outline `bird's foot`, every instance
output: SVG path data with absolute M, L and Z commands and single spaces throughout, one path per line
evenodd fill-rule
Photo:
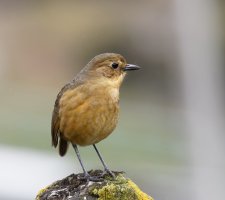
M 90 174 L 86 173 L 85 172 L 83 176 L 78 176 L 78 179 L 86 181 L 88 183 L 90 181 L 95 182 L 99 182 L 103 181 L 103 178 L 98 176 L 91 176 Z
M 106 168 L 101 175 L 101 177 L 104 177 L 106 175 L 110 175 L 114 180 L 116 178 L 115 174 L 107 168 Z

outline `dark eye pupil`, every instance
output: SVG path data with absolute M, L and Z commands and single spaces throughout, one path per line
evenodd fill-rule
M 118 63 L 112 63 L 112 66 L 115 70 L 118 66 Z

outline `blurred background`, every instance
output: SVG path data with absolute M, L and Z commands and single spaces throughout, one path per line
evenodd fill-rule
M 113 134 L 97 145 L 111 170 L 122 170 L 146 192 L 158 200 L 170 199 L 177 200 L 223 199 L 225 194 L 225 161 L 224 157 L 225 147 L 225 111 L 224 107 L 225 61 L 225 2 L 221 0 L 173 0 L 167 1 L 159 0 L 143 1 L 7 1 L 0 2 L 0 109 L 0 199 L 9 200 L 25 200 L 34 199 L 38 190 L 55 181 L 73 173 L 82 172 L 71 146 L 67 155 L 61 159 L 56 150 L 51 147 L 50 128 L 51 116 L 56 96 L 62 86 L 73 78 L 95 55 L 105 52 L 121 53 L 129 62 L 141 66 L 141 70 L 129 73 L 121 89 L 121 107 L 119 124 Z M 92 147 L 80 148 L 81 155 L 87 169 L 101 168 L 100 162 Z

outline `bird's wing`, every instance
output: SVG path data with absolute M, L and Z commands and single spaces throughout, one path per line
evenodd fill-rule
M 60 124 L 59 107 L 59 103 L 61 98 L 66 91 L 70 89 L 73 89 L 83 84 L 83 80 L 79 77 L 76 77 L 72 82 L 65 85 L 61 90 L 57 96 L 55 103 L 54 108 L 52 115 L 51 127 L 52 145 L 55 147 L 57 147 L 59 140 L 59 152 L 61 156 L 65 155 L 66 152 L 68 147 L 68 143 L 65 139 L 61 137 L 60 128 Z
M 57 147 L 58 143 L 58 139 L 60 136 L 60 132 L 59 127 L 60 123 L 59 114 L 59 102 L 64 92 L 68 90 L 70 88 L 70 84 L 68 84 L 64 86 L 61 90 L 57 96 L 55 103 L 54 108 L 52 115 L 51 128 L 52 144 L 55 147 Z

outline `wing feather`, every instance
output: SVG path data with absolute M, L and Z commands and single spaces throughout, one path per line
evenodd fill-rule
M 68 142 L 61 136 L 63 135 L 60 131 L 60 123 L 59 108 L 59 104 L 60 100 L 64 93 L 65 92 L 70 89 L 73 89 L 82 84 L 83 82 L 80 75 L 80 77 L 75 78 L 72 82 L 65 85 L 61 90 L 57 96 L 54 107 L 52 115 L 51 128 L 52 146 L 54 146 L 56 148 L 59 142 L 59 153 L 61 156 L 65 155 L 68 148 Z

